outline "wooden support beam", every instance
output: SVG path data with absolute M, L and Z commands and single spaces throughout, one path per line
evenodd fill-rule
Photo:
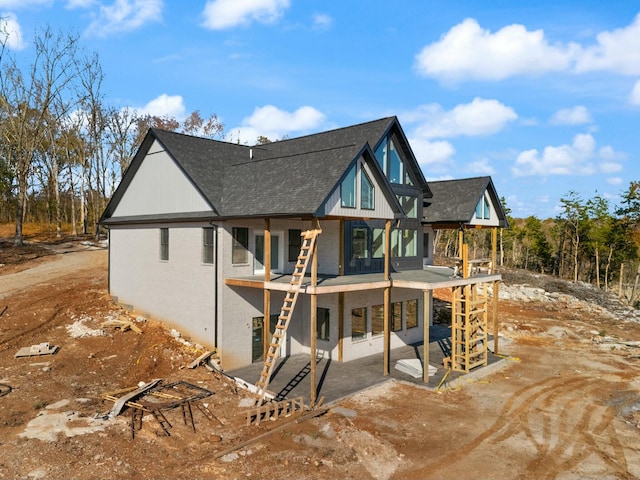
M 494 346 L 494 353 L 495 355 L 499 354 L 499 336 L 498 338 L 499 330 L 498 302 L 499 300 L 499 290 L 500 282 L 496 280 L 493 284 L 493 293 L 492 306 L 493 324 Z
M 316 399 L 316 371 L 317 331 L 317 296 L 314 292 L 310 297 L 311 321 L 310 344 L 310 403 L 315 405 Z M 311 274 L 311 286 L 315 288 L 317 285 L 317 273 L 318 268 L 317 249 L 318 242 L 316 241 L 314 244 L 312 255 Z M 318 221 L 314 218 L 313 223 L 313 228 L 319 230 L 320 228 Z
M 433 290 L 425 290 L 423 293 L 423 383 L 429 383 L 429 354 L 430 332 L 432 306 Z
M 266 358 L 268 348 L 271 341 L 270 315 L 271 305 L 271 290 L 264 288 L 264 303 L 263 340 L 263 358 Z M 271 240 L 270 219 L 265 217 L 264 224 L 263 262 L 265 271 L 264 276 L 264 281 L 268 283 L 271 279 Z
M 491 235 L 492 250 L 491 257 L 491 270 L 489 273 L 495 272 L 497 268 L 497 248 L 498 228 L 494 227 L 492 230 Z
M 384 355 L 383 353 L 384 368 L 383 366 L 385 376 L 389 375 L 390 367 L 390 289 L 390 285 L 384 288 L 383 316 L 384 314 Z M 391 220 L 387 219 L 385 223 L 385 243 L 384 266 L 384 270 L 385 280 L 388 280 L 390 276 L 390 266 L 391 224 Z
M 338 295 L 338 361 L 343 363 L 344 335 L 344 292 L 340 292 Z

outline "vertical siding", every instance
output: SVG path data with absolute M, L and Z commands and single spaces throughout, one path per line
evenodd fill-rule
M 211 210 L 208 204 L 166 152 L 162 151 L 155 142 L 149 154 L 145 157 L 113 214 L 114 217 L 124 216 L 187 212 L 198 212 Z
M 367 165 L 362 160 L 358 162 L 358 169 L 356 195 L 356 202 L 357 208 L 345 208 L 341 206 L 340 189 L 339 183 L 330 196 L 325 205 L 325 215 L 332 216 L 358 217 L 365 218 L 394 218 L 394 212 L 382 192 L 382 188 L 378 184 L 374 176 Z M 360 208 L 360 168 L 364 168 L 374 186 L 374 210 L 364 210 Z

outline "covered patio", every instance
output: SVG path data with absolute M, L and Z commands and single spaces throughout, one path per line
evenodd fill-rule
M 390 354 L 392 367 L 386 376 L 380 367 L 384 356 L 380 353 L 342 363 L 330 358 L 316 357 L 315 368 L 319 374 L 314 394 L 316 399 L 324 397 L 324 403 L 335 402 L 343 398 L 384 382 L 391 378 L 424 386 L 435 391 L 448 371 L 443 365 L 443 359 L 450 354 L 451 344 L 451 329 L 447 326 L 438 324 L 430 327 L 428 348 L 430 365 L 437 368 L 435 375 L 429 376 L 428 381 L 424 382 L 422 376 L 418 378 L 398 370 L 395 366 L 399 360 L 416 359 L 424 363 L 424 344 L 408 345 L 391 350 Z M 303 397 L 306 404 L 311 403 L 311 363 L 309 355 L 299 354 L 279 359 L 268 388 L 278 399 Z M 257 362 L 249 366 L 224 373 L 243 380 L 252 385 L 259 378 L 262 367 L 262 362 Z M 455 382 L 460 376 L 473 375 L 486 371 L 487 366 L 475 370 L 470 374 L 451 371 L 447 377 L 446 382 Z M 502 357 L 489 352 L 488 366 L 504 361 Z

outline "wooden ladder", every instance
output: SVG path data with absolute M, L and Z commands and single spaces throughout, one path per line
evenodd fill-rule
M 451 356 L 444 361 L 455 371 L 468 372 L 475 367 L 488 365 L 488 340 L 487 336 L 488 326 L 488 298 L 486 284 L 481 295 L 477 292 L 477 284 L 454 287 L 452 306 L 452 339 Z
M 292 276 L 289 288 L 286 294 L 275 328 L 272 338 L 266 353 L 260 378 L 256 384 L 258 388 L 257 393 L 259 397 L 257 403 L 261 404 L 264 399 L 270 379 L 275 367 L 280 351 L 281 345 L 283 341 L 293 313 L 301 286 L 311 257 L 313 253 L 317 236 L 322 232 L 319 228 L 305 231 L 301 233 L 302 239 L 301 249 Z

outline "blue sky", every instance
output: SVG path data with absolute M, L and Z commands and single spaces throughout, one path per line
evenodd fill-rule
M 259 134 L 273 139 L 298 136 L 397 114 L 428 181 L 489 175 L 515 217 L 554 217 L 558 212 L 559 199 L 573 189 L 587 199 L 598 193 L 616 204 L 631 181 L 640 180 L 638 161 L 640 106 L 640 3 L 629 1 L 456 1 L 400 0 L 396 1 L 240 0 L 0 0 L 0 14 L 10 31 L 9 46 L 20 56 L 30 57 L 34 32 L 46 26 L 80 34 L 83 48 L 98 53 L 105 75 L 103 88 L 107 105 L 136 108 L 141 112 L 182 118 L 197 109 L 205 116 L 215 113 L 223 121 L 228 140 L 253 144 Z

